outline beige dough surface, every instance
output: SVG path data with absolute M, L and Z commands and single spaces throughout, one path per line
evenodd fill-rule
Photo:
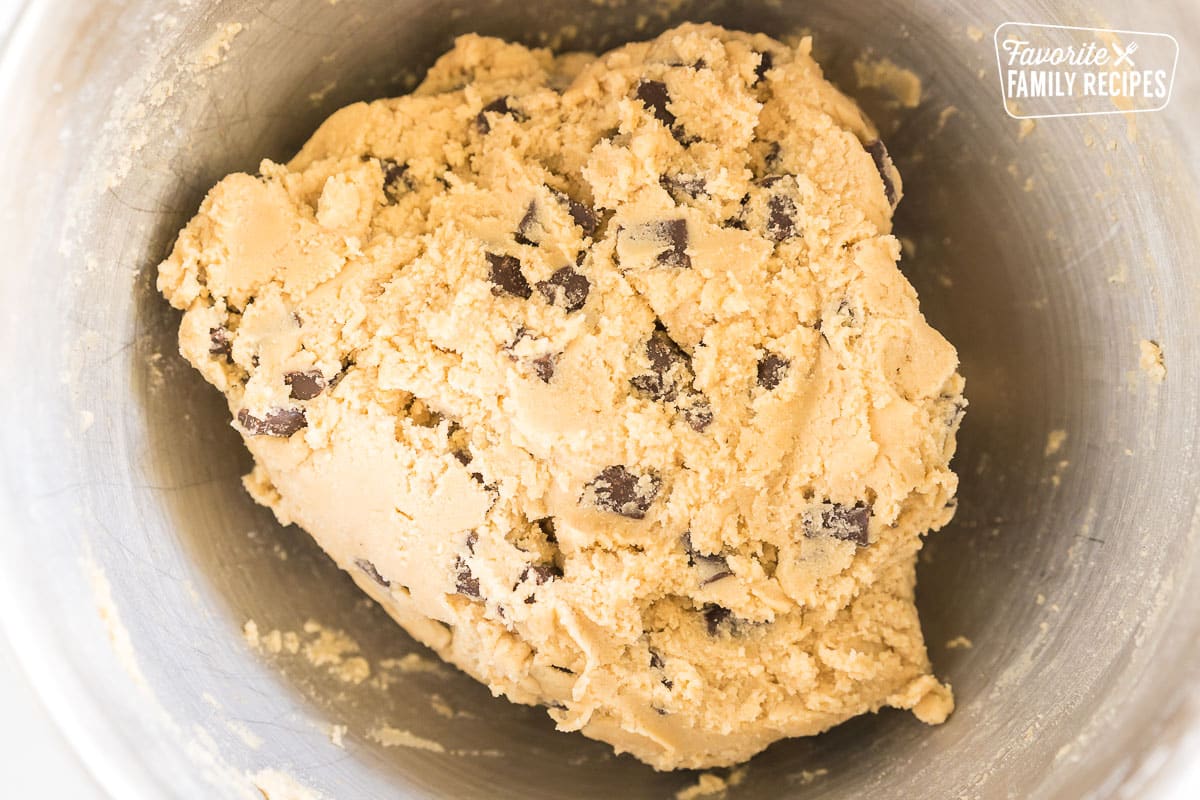
M 932 676 L 913 599 L 915 557 L 925 534 L 952 517 L 957 477 L 948 469 L 964 404 L 955 349 L 924 321 L 889 229 L 901 183 L 869 120 L 823 78 L 806 39 L 793 49 L 764 36 L 689 25 L 603 55 L 555 55 L 477 36 L 462 37 L 411 96 L 350 105 L 334 114 L 287 165 L 263 161 L 259 175 L 231 174 L 212 189 L 160 268 L 158 287 L 183 314 L 180 350 L 228 399 L 231 414 L 257 464 L 245 485 L 283 521 L 301 526 L 418 640 L 515 703 L 543 704 L 560 729 L 599 738 L 661 769 L 741 762 L 779 738 L 815 734 L 856 715 L 895 705 L 937 724 L 953 709 L 951 689 Z

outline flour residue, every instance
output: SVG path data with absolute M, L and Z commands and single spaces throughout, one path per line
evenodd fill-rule
M 312 666 L 324 669 L 326 673 L 343 682 L 355 685 L 363 683 L 371 676 L 371 665 L 362 655 L 358 643 L 342 630 L 325 627 L 313 620 L 305 621 L 301 633 L 273 629 L 263 634 L 254 620 L 247 620 L 243 627 L 243 639 L 252 647 L 260 652 L 271 655 L 302 655 Z
M 139 665 L 131 639 L 127 629 L 122 622 L 116 605 L 112 596 L 111 585 L 104 571 L 89 558 L 85 557 L 82 561 L 82 566 L 88 577 L 97 612 L 104 625 L 111 646 L 119 664 L 139 688 L 149 692 L 149 686 Z
M 244 25 L 236 21 L 219 28 L 201 47 L 196 60 L 196 64 L 199 69 L 210 69 L 220 64 L 225 58 L 232 46 L 233 41 L 244 29 Z
M 261 793 L 263 800 L 324 800 L 324 795 L 300 784 L 294 777 L 278 770 L 268 769 L 253 774 L 250 778 L 256 789 Z
M 1144 339 L 1139 342 L 1139 367 L 1148 377 L 1153 384 L 1160 384 L 1165 380 L 1167 373 L 1164 354 L 1159 343 L 1153 340 Z

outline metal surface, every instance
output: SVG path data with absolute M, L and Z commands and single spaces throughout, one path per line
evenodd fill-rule
M 1200 301 L 1197 126 L 1200 11 L 1186 0 L 1127 11 L 1123 4 L 786 2 L 694 4 L 636 26 L 645 4 L 460 2 L 62 2 L 31 5 L 6 44 L 0 78 L 2 178 L 0 300 L 0 440 L 5 460 L 0 498 L 0 614 L 47 702 L 101 782 L 119 797 L 255 797 L 244 774 L 274 768 L 331 797 L 668 798 L 696 776 L 658 773 L 578 736 L 555 733 L 543 712 L 507 705 L 462 675 L 402 673 L 389 688 L 346 686 L 300 657 L 262 658 L 244 643 L 242 624 L 298 631 L 309 618 L 345 630 L 374 664 L 417 650 L 297 529 L 282 529 L 239 488 L 248 462 L 219 397 L 174 354 L 176 317 L 152 290 L 154 266 L 211 184 L 231 170 L 254 170 L 259 157 L 287 158 L 328 112 L 346 102 L 398 92 L 462 31 L 493 33 L 529 42 L 573 24 L 566 46 L 600 47 L 653 34 L 677 18 L 705 19 L 778 34 L 810 28 L 835 80 L 856 94 L 851 61 L 868 47 L 923 76 L 926 98 L 916 110 L 888 111 L 868 95 L 906 179 L 896 231 L 916 245 L 904 264 L 929 318 L 959 347 L 971 402 L 956 463 L 962 479 L 958 519 L 923 552 L 918 598 L 936 670 L 954 683 L 960 708 L 946 725 L 930 729 L 897 712 L 859 719 L 817 739 L 780 743 L 755 760 L 729 800 L 757 798 L 1153 796 L 1196 759 L 1200 572 L 1198 557 Z M 1024 140 L 999 103 L 990 38 L 967 35 L 1009 19 L 1169 31 L 1182 42 L 1174 101 L 1160 114 L 1041 121 Z M 377 746 L 366 734 L 384 722 L 472 756 Z M 1138 368 L 1139 339 L 1159 341 L 1170 373 L 1156 388 Z M 1059 452 L 1046 457 L 1047 436 L 1058 428 L 1068 435 Z M 431 693 L 470 717 L 433 714 Z M 344 751 L 326 736 L 329 724 L 348 726 Z M 961 634 L 974 642 L 970 649 L 943 646 Z

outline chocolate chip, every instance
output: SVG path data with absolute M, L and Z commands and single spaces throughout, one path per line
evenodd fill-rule
M 535 585 L 541 585 L 559 578 L 564 574 L 555 564 L 531 564 L 525 567 L 518 579 L 518 585 L 532 579 Z M 533 604 L 536 600 L 535 595 L 530 595 L 525 598 L 525 604 Z
M 708 604 L 701 610 L 706 623 L 708 633 L 712 636 L 716 636 L 724 625 L 731 622 L 732 612 L 730 609 L 718 605 Z
M 779 142 L 772 142 L 767 152 L 764 156 L 764 164 L 768 169 L 773 171 L 778 170 L 782 162 L 781 153 L 781 146 Z
M 623 465 L 608 466 L 586 487 L 585 495 L 593 504 L 602 509 L 633 519 L 642 520 L 661 488 L 661 480 L 655 472 L 651 471 L 640 475 L 629 470 Z
M 590 282 L 587 277 L 579 273 L 569 266 L 564 266 L 555 271 L 548 280 L 537 282 L 536 287 L 549 304 L 561 307 L 568 313 L 578 310 L 585 304 L 590 291 Z
M 282 438 L 287 438 L 308 425 L 304 410 L 299 408 L 275 408 L 268 411 L 264 418 L 255 417 L 246 409 L 241 409 L 237 415 L 237 421 L 245 431 L 251 435 L 264 435 Z
M 755 73 L 756 79 L 752 85 L 758 85 L 766 76 L 766 72 L 773 68 L 773 57 L 772 53 L 768 51 L 760 52 L 760 60 L 755 69 Z
M 658 652 L 652 648 L 649 648 L 650 662 L 650 668 L 662 671 L 666 665 L 665 664 Z M 673 688 L 673 681 L 663 676 L 659 681 L 668 689 Z
M 553 377 L 556 367 L 557 355 L 552 354 L 542 356 L 534 359 L 530 362 L 535 374 L 545 383 L 549 383 Z
M 767 232 L 771 239 L 777 243 L 796 236 L 795 217 L 797 209 L 792 199 L 784 195 L 777 194 L 770 197 L 768 201 L 768 209 Z
M 376 583 L 388 589 L 391 584 L 388 580 L 382 577 L 373 563 L 366 559 L 360 558 L 355 560 L 355 565 Z
M 669 402 L 674 401 L 678 393 L 678 384 L 692 379 L 690 357 L 669 335 L 665 329 L 658 328 L 653 332 L 647 342 L 645 350 L 652 372 L 634 377 L 630 381 L 636 389 L 647 394 L 654 400 Z
M 742 230 L 747 230 L 747 224 L 743 219 L 737 218 L 730 218 L 725 220 L 722 224 L 723 227 L 728 228 Z
M 805 534 L 810 537 L 820 535 L 830 536 L 843 540 L 852 541 L 859 546 L 867 546 L 869 542 L 869 522 L 872 510 L 870 505 L 860 501 L 853 506 L 848 506 L 836 503 L 823 503 L 817 515 L 807 514 L 805 521 Z
M 676 117 L 668 108 L 670 97 L 665 83 L 661 81 L 644 79 L 639 82 L 636 91 L 636 95 L 648 109 L 652 111 L 656 119 L 669 129 L 675 125 Z
M 681 204 L 686 202 L 685 198 L 693 199 L 706 192 L 707 185 L 702 176 L 682 175 L 662 176 L 659 183 L 672 197 L 676 202 Z
M 658 254 L 657 261 L 665 266 L 684 269 L 690 269 L 692 265 L 690 257 L 686 251 L 689 242 L 687 221 L 683 219 L 667 220 L 659 224 L 662 239 L 669 243 L 669 247 Z
M 694 431 L 703 431 L 714 420 L 708 400 L 692 386 L 695 377 L 691 365 L 691 358 L 669 335 L 664 328 L 658 327 L 652 333 L 646 344 L 646 354 L 650 364 L 651 372 L 631 377 L 631 385 L 654 400 L 669 403 L 674 403 Z
M 383 190 L 389 204 L 395 204 L 403 193 L 411 190 L 412 186 L 407 174 L 409 168 L 407 164 L 401 164 L 391 159 L 381 159 L 380 163 L 383 170 Z
M 533 292 L 522 271 L 520 262 L 513 256 L 486 253 L 489 266 L 489 279 L 494 285 L 493 294 L 498 295 L 506 293 L 528 300 Z
M 575 673 L 574 671 L 568 668 L 557 665 L 551 665 L 552 668 L 563 673 L 568 674 L 574 675 Z
M 768 390 L 774 390 L 782 380 L 790 364 L 789 360 L 768 351 L 759 361 L 757 365 L 757 381 L 758 385 Z
M 223 326 L 214 327 L 209 330 L 211 344 L 208 353 L 213 356 L 222 356 L 230 364 L 234 363 L 232 355 L 232 341 L 229 331 Z
M 473 575 L 469 566 L 462 557 L 457 557 L 455 564 L 456 580 L 455 585 L 457 593 L 473 598 L 477 599 L 481 597 L 479 582 L 477 578 Z
M 470 464 L 472 460 L 472 456 L 468 451 L 462 450 L 456 450 L 451 453 L 464 467 Z
M 571 217 L 575 224 L 579 226 L 587 236 L 593 236 L 597 227 L 597 220 L 595 212 L 590 208 L 582 203 L 572 199 L 568 199 L 568 210 Z
M 706 398 L 700 393 L 693 390 L 681 398 L 680 404 L 685 420 L 696 432 L 703 432 L 712 422 L 714 418 L 711 407 Z
M 657 253 L 656 263 L 665 266 L 684 269 L 688 269 L 692 266 L 690 257 L 687 252 L 689 240 L 687 220 L 681 219 L 673 219 L 647 223 L 627 229 L 619 226 L 617 232 L 619 238 L 627 236 L 639 241 L 652 241 L 661 243 L 662 249 Z
M 695 549 L 691 540 L 690 532 L 685 532 L 681 538 L 685 550 L 688 556 L 688 565 L 698 571 L 700 578 L 700 586 L 702 587 L 733 575 L 725 558 L 719 555 L 705 554 Z
M 514 234 L 516 242 L 523 245 L 536 246 L 538 242 L 528 237 L 537 221 L 537 206 L 536 201 L 531 201 Z
M 478 541 L 478 533 L 475 531 L 470 531 L 465 540 L 465 545 L 468 551 L 473 555 L 475 546 Z
M 556 529 L 554 519 L 550 517 L 546 517 L 536 521 L 537 525 L 545 537 L 547 542 L 551 544 L 557 544 Z
M 309 371 L 295 371 L 284 374 L 284 383 L 291 388 L 290 396 L 294 399 L 303 401 L 312 399 L 320 395 L 326 387 L 327 383 L 322 373 L 316 370 Z
M 866 143 L 865 147 L 871 155 L 884 186 L 886 199 L 893 209 L 898 205 L 898 197 L 892 175 L 895 169 L 894 164 L 882 140 L 876 139 Z
M 490 132 L 491 126 L 487 118 L 487 113 L 492 113 L 511 116 L 518 121 L 524 121 L 524 115 L 509 105 L 507 96 L 502 96 L 485 105 L 475 119 L 475 127 L 479 133 L 486 134 Z

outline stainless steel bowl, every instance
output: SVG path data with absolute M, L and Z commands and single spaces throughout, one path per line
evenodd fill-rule
M 580 736 L 559 734 L 540 710 L 511 706 L 460 674 L 392 671 L 391 687 L 345 684 L 300 656 L 263 657 L 244 641 L 242 626 L 301 631 L 309 618 L 346 631 L 374 667 L 420 649 L 366 601 L 300 530 L 280 528 L 238 485 L 248 462 L 219 397 L 175 355 L 176 316 L 152 290 L 154 266 L 211 184 L 232 170 L 253 170 L 262 155 L 285 160 L 329 112 L 347 102 L 402 92 L 461 31 L 593 49 L 652 35 L 680 18 L 703 19 L 779 35 L 810 28 L 832 77 L 880 117 L 906 181 L 897 232 L 912 241 L 902 267 L 920 291 L 924 312 L 960 349 L 971 401 L 956 463 L 962 478 L 959 516 L 923 553 L 918 598 L 937 672 L 954 682 L 960 708 L 946 725 L 930 729 L 897 712 L 862 718 L 818 738 L 780 743 L 755 760 L 728 798 L 1151 796 L 1195 763 L 1200 726 L 1200 558 L 1200 421 L 1198 68 L 1200 8 L 1187 0 L 1129 8 L 1115 0 L 1084 7 L 1071 2 L 694 2 L 667 7 L 621 2 L 512 3 L 495 0 L 162 3 L 145 0 L 30 3 L 5 46 L 0 74 L 2 209 L 0 440 L 3 444 L 0 614 L 48 704 L 99 779 L 118 797 L 251 797 L 273 769 L 331 797 L 668 798 L 696 775 L 657 773 Z M 999 101 L 990 30 L 1006 19 L 1174 32 L 1182 44 L 1174 100 L 1163 113 L 1045 120 L 1023 139 Z M 857 88 L 851 62 L 868 47 L 925 79 L 922 105 L 900 110 Z M 378 745 L 367 733 L 383 722 L 444 746 L 446 752 Z M 1161 344 L 1169 376 L 1158 386 L 1139 370 L 1139 340 Z M 342 750 L 327 735 L 332 724 L 348 726 Z M 465 716 L 433 713 L 431 694 Z M 1066 431 L 1060 451 L 1046 455 L 1048 436 Z M 970 649 L 944 646 L 959 635 L 974 642 Z

